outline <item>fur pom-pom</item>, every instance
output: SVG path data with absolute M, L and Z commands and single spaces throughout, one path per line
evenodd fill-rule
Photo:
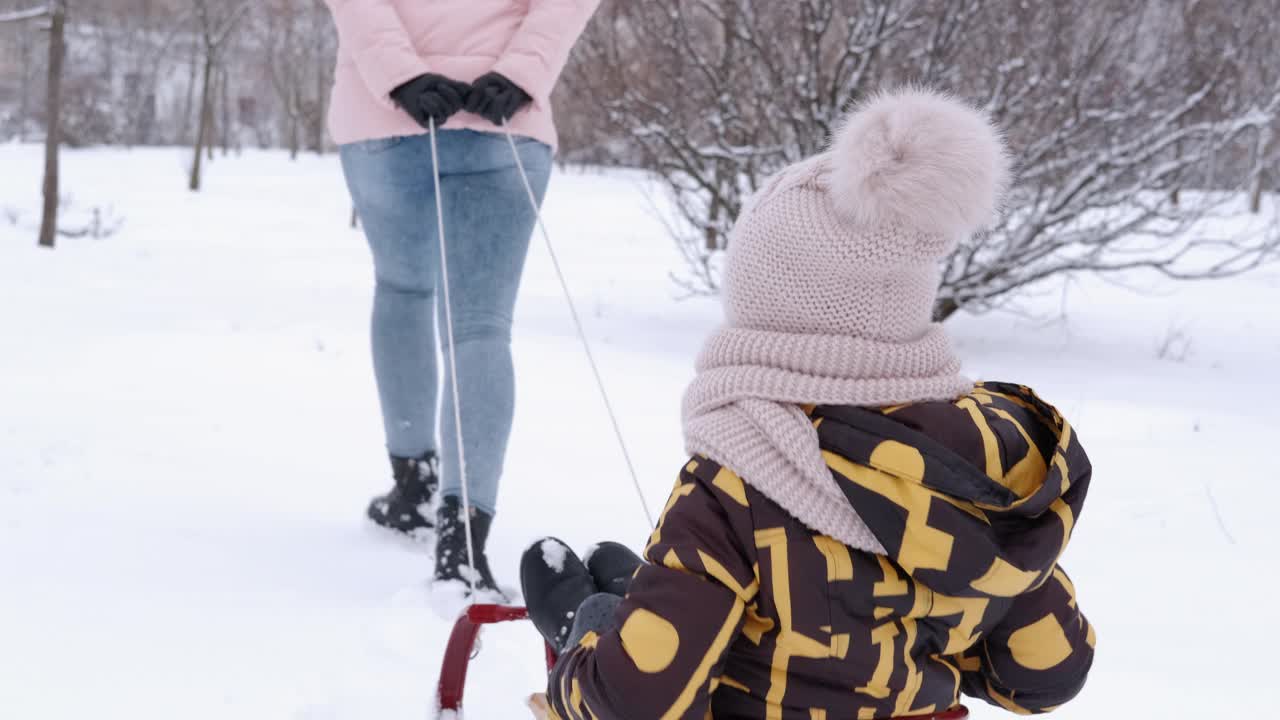
M 878 94 L 850 112 L 836 136 L 830 150 L 829 190 L 837 213 L 860 225 L 900 224 L 926 232 L 959 239 L 980 229 L 995 219 L 1009 179 L 1009 158 L 1001 133 L 996 129 L 987 114 L 952 96 L 928 89 L 910 87 Z

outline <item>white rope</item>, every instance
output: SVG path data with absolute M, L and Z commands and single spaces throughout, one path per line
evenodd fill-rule
M 462 424 L 461 397 L 459 392 L 449 275 L 437 138 L 435 122 L 433 118 L 429 122 L 435 199 L 436 205 L 442 281 L 442 298 L 444 307 L 451 387 L 453 396 L 455 429 L 462 494 L 462 511 L 467 543 L 468 584 L 473 599 L 476 591 L 476 572 L 474 562 L 474 544 L 472 531 L 468 484 Z
M 504 125 L 503 129 L 512 151 L 539 229 L 545 243 L 580 340 L 614 431 L 620 449 L 650 529 L 655 526 L 655 520 L 646 500 L 622 431 L 575 303 L 548 231 L 545 225 L 539 204 L 509 126 Z

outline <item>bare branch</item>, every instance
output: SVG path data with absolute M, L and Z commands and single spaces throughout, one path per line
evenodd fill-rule
M 13 11 L 6 13 L 0 13 L 0 24 L 23 22 L 29 20 L 47 17 L 51 14 L 51 8 L 47 7 L 37 7 L 24 10 Z

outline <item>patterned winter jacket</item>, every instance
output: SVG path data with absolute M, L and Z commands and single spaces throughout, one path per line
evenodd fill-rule
M 875 719 L 930 714 L 956 706 L 962 692 L 1020 714 L 1047 712 L 1074 697 L 1083 686 L 1093 658 L 1094 631 L 1080 611 L 1071 580 L 1057 564 L 1081 511 L 1092 469 L 1070 424 L 1026 387 L 988 383 L 955 402 L 930 402 L 880 410 L 821 406 L 811 411 L 827 461 L 844 494 L 887 550 L 888 557 L 856 551 L 806 528 L 730 471 L 698 457 L 683 469 L 628 594 L 617 614 L 618 630 L 588 636 L 563 656 L 550 677 L 548 695 L 556 718 L 769 720 Z

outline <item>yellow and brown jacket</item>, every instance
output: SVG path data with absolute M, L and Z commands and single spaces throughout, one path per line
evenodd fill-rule
M 618 630 L 588 636 L 563 656 L 551 675 L 548 695 L 557 718 L 769 720 L 875 719 L 928 714 L 955 706 L 962 692 L 1021 714 L 1046 712 L 1074 697 L 1082 687 L 1093 659 L 1094 631 L 1079 609 L 1071 580 L 1057 564 L 1081 511 L 1091 475 L 1090 463 L 1069 423 L 1025 387 L 989 382 L 955 402 L 930 402 L 880 410 L 822 406 L 811 411 L 829 467 L 847 498 L 887 550 L 887 557 L 856 551 L 806 528 L 726 468 L 696 457 L 683 469 L 628 594 L 617 614 Z

